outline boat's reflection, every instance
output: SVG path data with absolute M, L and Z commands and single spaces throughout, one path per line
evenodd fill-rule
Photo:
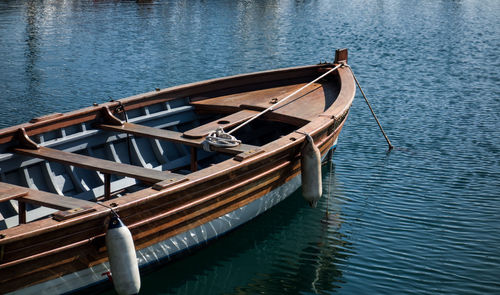
M 255 294 L 261 293 L 272 294 L 296 294 L 306 292 L 320 293 L 339 288 L 343 280 L 340 267 L 348 259 L 352 252 L 352 245 L 342 231 L 342 201 L 338 201 L 341 192 L 336 181 L 334 170 L 327 165 L 323 169 L 323 177 L 324 195 L 317 208 L 313 209 L 306 204 L 300 194 L 300 189 L 274 208 L 220 240 L 214 241 L 210 246 L 180 260 L 171 263 L 143 277 L 143 285 L 141 293 L 148 294 L 166 293 L 171 294 L 230 294 L 234 293 Z M 328 222 L 323 222 L 328 204 Z

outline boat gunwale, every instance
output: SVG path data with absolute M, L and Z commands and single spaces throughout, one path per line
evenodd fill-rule
M 324 130 L 334 123 L 332 118 L 340 117 L 350 106 L 354 97 L 354 80 L 349 78 L 350 73 L 347 68 L 338 70 L 341 85 L 339 94 L 333 104 L 322 114 L 303 127 L 283 137 L 261 147 L 265 152 L 240 162 L 232 158 L 207 168 L 191 173 L 188 181 L 157 191 L 152 188 L 146 188 L 137 192 L 129 194 L 120 198 L 102 202 L 108 206 L 119 201 L 117 211 L 126 210 L 139 204 L 144 203 L 176 193 L 189 187 L 204 183 L 215 178 L 233 173 L 253 163 L 257 163 L 285 151 L 296 147 L 304 141 L 304 135 L 296 132 L 297 131 L 307 133 L 315 137 L 320 131 Z M 55 230 L 60 230 L 81 223 L 98 218 L 104 218 L 109 214 L 109 210 L 97 204 L 94 207 L 97 211 L 63 221 L 56 221 L 48 218 L 0 231 L 0 233 L 5 234 L 4 238 L 0 239 L 0 245 L 6 244 Z M 235 78 L 242 78 L 250 76 L 258 76 L 262 73 L 274 74 L 289 70 L 318 69 L 331 66 L 331 64 L 316 65 L 275 70 L 234 76 L 210 80 L 173 87 L 159 92 L 169 93 L 195 86 L 201 87 L 206 83 L 215 83 L 219 81 L 225 81 Z M 102 104 L 98 109 L 92 107 L 57 117 L 56 121 L 78 117 L 83 112 L 88 112 L 96 114 L 101 111 Z M 145 99 L 147 94 L 154 93 L 156 97 L 157 91 L 124 99 L 120 101 L 128 100 Z M 49 120 L 31 124 L 39 127 L 53 121 Z M 16 131 L 22 125 L 10 127 Z M 113 106 L 119 103 L 106 103 L 106 105 Z M 31 230 L 26 234 L 26 229 L 31 225 Z M 291 140 L 292 136 L 296 140 Z
M 104 233 L 100 233 L 89 239 L 81 239 L 47 251 L 41 252 L 25 257 L 6 262 L 2 266 L 0 263 L 0 270 L 14 266 L 22 263 L 26 263 L 35 259 L 42 258 L 58 253 L 60 251 L 68 251 L 73 248 L 78 247 L 82 247 L 87 244 L 91 244 L 98 239 L 104 237 Z M 318 141 L 318 146 L 323 154 L 330 149 L 330 145 L 327 143 L 338 136 L 346 120 L 343 120 L 334 132 L 328 135 L 319 142 Z M 289 160 L 285 160 L 280 166 L 275 168 L 276 171 L 266 171 L 250 177 L 255 179 L 265 177 L 270 173 L 279 172 L 278 170 L 284 169 L 293 163 Z M 291 167 L 293 172 L 293 173 L 287 176 L 286 180 L 281 180 L 285 182 L 296 176 L 300 173 L 299 164 L 295 160 L 295 166 Z M 194 226 L 188 226 L 184 225 L 169 234 L 171 236 L 192 228 Z M 132 232 L 138 229 L 135 227 L 146 226 L 143 224 L 139 224 L 142 222 L 138 222 L 130 225 Z M 243 202 L 243 206 L 252 201 L 247 198 L 243 198 L 244 200 L 235 202 L 239 204 Z M 223 194 L 228 188 L 224 188 L 215 192 L 216 195 Z M 103 217 L 109 217 L 109 211 L 104 208 L 105 216 Z M 153 243 L 143 243 L 141 249 L 148 246 Z M 101 260 L 97 260 L 89 266 L 92 266 L 102 262 Z M 219 212 L 219 215 L 223 215 L 227 212 Z M 242 182 L 248 182 L 247 185 L 250 184 L 250 180 Z M 260 196 L 252 198 L 255 199 L 261 198 Z M 213 217 L 212 215 L 211 219 L 217 218 L 219 216 Z M 235 186 L 240 187 L 240 182 Z M 166 218 L 173 214 L 167 214 Z M 99 248 L 99 253 L 103 250 Z M 104 222 L 101 226 L 104 227 Z M 229 203 L 231 206 L 232 202 Z M 73 234 L 77 235 L 78 233 Z
M 157 191 L 151 188 L 147 188 L 120 198 L 103 202 L 103 204 L 108 206 L 117 201 L 120 203 L 116 209 L 118 211 L 126 210 L 147 202 L 173 194 L 189 187 L 204 183 L 212 179 L 226 175 L 246 167 L 250 164 L 262 161 L 287 150 L 298 146 L 303 140 L 305 136 L 293 131 L 292 133 L 261 147 L 266 151 L 240 163 L 232 158 L 211 167 L 189 174 L 191 179 L 183 183 Z M 97 204 L 93 207 L 97 210 L 87 214 L 63 221 L 57 221 L 48 218 L 0 231 L 1 233 L 5 234 L 4 238 L 0 239 L 0 245 L 3 245 L 56 230 L 63 230 L 71 226 L 91 220 L 101 218 L 105 218 L 109 214 L 109 210 Z M 339 74 L 341 86 L 341 90 L 333 104 L 321 115 L 317 118 L 301 128 L 298 131 L 309 133 L 314 137 L 322 130 L 329 127 L 334 122 L 328 116 L 335 117 L 332 110 L 338 101 L 345 105 L 336 109 L 345 112 L 350 106 L 355 94 L 344 87 L 350 86 L 354 86 L 354 81 L 347 78 L 348 71 L 339 68 Z M 31 230 L 26 234 L 26 229 L 31 225 Z M 321 66 L 315 65 L 308 68 L 318 68 Z M 295 140 L 290 140 L 292 134 Z M 225 169 L 219 169 L 225 165 Z M 268 72 L 278 72 L 276 70 Z
M 340 67 L 338 74 L 339 91 L 333 103 L 322 113 L 303 126 L 280 138 L 260 147 L 264 152 L 238 162 L 234 157 L 207 168 L 188 174 L 189 180 L 157 191 L 151 187 L 146 188 L 119 198 L 103 202 L 103 204 L 109 206 L 113 203 L 119 203 L 115 210 L 125 213 L 126 218 L 138 206 L 145 206 L 166 197 L 187 189 L 195 189 L 197 186 L 231 174 L 236 175 L 244 174 L 251 175 L 255 178 L 259 178 L 262 173 L 251 170 L 248 165 L 256 166 L 267 159 L 273 159 L 273 164 L 278 165 L 284 161 L 290 161 L 291 157 L 296 161 L 298 150 L 305 138 L 304 133 L 308 133 L 315 139 L 316 145 L 320 147 L 322 155 L 329 150 L 329 146 L 338 135 L 346 120 L 346 116 L 354 98 L 355 84 L 349 69 Z M 37 260 L 43 257 L 47 258 L 60 252 L 66 256 L 73 249 L 85 249 L 95 241 L 102 240 L 104 232 L 88 238 L 76 238 L 81 237 L 86 233 L 91 234 L 105 228 L 103 220 L 109 216 L 109 210 L 95 203 L 96 211 L 62 221 L 58 221 L 48 218 L 0 231 L 1 234 L 7 234 L 4 238 L 0 239 L 0 247 L 8 244 L 20 242 L 39 235 L 48 236 L 54 235 L 58 237 L 73 226 L 81 229 L 85 229 L 85 223 L 90 222 L 92 228 L 75 233 L 71 243 L 63 244 L 51 251 L 41 251 L 29 256 L 9 261 L 4 264 L 0 263 L 0 269 L 5 271 L 19 264 L 23 266 L 28 261 Z M 181 224 L 179 228 L 174 226 L 172 232 L 164 233 L 162 237 L 180 231 L 186 231 L 208 218 L 213 219 L 215 215 L 224 213 L 224 206 L 216 206 L 209 215 L 198 218 L 195 216 Z M 246 197 L 229 202 L 234 206 L 248 202 L 250 198 Z M 147 236 L 141 244 L 141 250 L 157 238 Z M 95 112 L 97 119 L 104 104 L 97 109 L 91 107 L 89 112 Z M 305 67 L 315 69 L 332 66 L 323 64 Z M 92 262 L 92 264 L 102 263 L 105 259 L 101 258 Z M 274 74 L 284 69 L 267 71 Z M 292 174 L 296 176 L 301 172 L 295 169 Z M 260 73 L 253 73 L 234 76 L 256 75 Z M 232 77 L 213 79 L 215 81 L 228 79 Z M 337 119 L 340 119 L 339 125 L 334 128 Z M 118 103 L 106 103 L 106 105 L 114 106 Z M 34 124 L 42 124 L 48 121 L 42 121 Z M 226 187 L 219 187 L 216 191 L 222 190 Z M 169 98 L 174 100 L 183 96 Z M 137 224 L 139 229 L 145 225 Z M 78 111 L 73 116 L 78 117 Z M 104 250 L 101 246 L 99 253 Z M 244 178 L 238 180 L 245 182 Z M 129 225 L 134 226 L 137 222 Z M 159 101 L 149 103 L 154 104 Z M 61 119 L 61 115 L 56 119 Z M 291 68 L 297 69 L 302 67 Z M 207 81 L 203 81 L 194 85 Z
M 0 144 L 4 144 L 16 139 L 17 133 L 20 128 L 24 128 L 28 136 L 30 136 L 63 128 L 80 123 L 83 123 L 97 119 L 101 117 L 103 108 L 114 109 L 122 104 L 127 110 L 131 110 L 158 103 L 170 101 L 184 97 L 193 96 L 200 93 L 204 93 L 216 90 L 220 90 L 252 84 L 248 82 L 248 78 L 257 78 L 261 79 L 267 76 L 276 76 L 275 80 L 264 80 L 264 82 L 272 82 L 286 79 L 281 74 L 285 73 L 294 74 L 299 74 L 297 77 L 308 76 L 301 73 L 307 70 L 313 71 L 327 67 L 333 67 L 333 64 L 317 64 L 264 71 L 235 75 L 179 85 L 167 88 L 143 93 L 131 96 L 114 101 L 106 102 L 100 104 L 61 114 L 62 113 L 49 114 L 38 118 L 47 118 L 47 119 L 37 120 L 33 118 L 28 122 L 0 129 Z M 230 81 L 227 87 L 220 87 L 219 84 L 223 84 Z M 239 81 L 239 85 L 234 83 Z

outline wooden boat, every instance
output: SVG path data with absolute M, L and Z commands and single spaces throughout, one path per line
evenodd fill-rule
M 288 196 L 301 186 L 301 150 L 308 133 L 324 158 L 334 147 L 353 100 L 355 92 L 354 79 L 347 64 L 347 50 L 337 50 L 334 63 L 328 63 L 268 71 L 210 80 L 150 92 L 64 114 L 54 114 L 33 119 L 28 123 L 0 130 L 0 293 L 32 294 L 39 293 L 55 294 L 72 292 L 104 283 L 109 279 L 108 255 L 105 242 L 106 229 L 112 208 L 131 231 L 140 269 L 167 261 L 191 248 L 201 246 L 262 213 Z M 207 135 L 219 126 L 236 131 L 232 134 L 242 142 L 232 147 L 212 147 L 206 152 L 202 147 Z M 308 83 L 322 75 L 326 76 L 314 83 Z M 241 127 L 256 116 L 261 117 Z M 269 106 L 276 106 L 262 114 Z

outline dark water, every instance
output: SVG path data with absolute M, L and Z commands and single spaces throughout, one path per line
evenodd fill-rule
M 359 94 L 340 139 L 332 168 L 324 167 L 325 196 L 317 209 L 309 209 L 298 193 L 268 213 L 195 254 L 143 278 L 142 294 L 330 294 L 500 294 L 500 0 L 398 1 L 312 1 L 155 1 L 140 4 L 126 1 L 4 1 L 0 2 L 0 127 L 24 122 L 37 115 L 73 110 L 99 102 L 178 84 L 246 72 L 315 63 L 333 59 L 334 48 L 350 48 L 350 62 L 397 150 L 387 155 L 385 142 Z M 321 223 L 329 199 L 330 224 Z

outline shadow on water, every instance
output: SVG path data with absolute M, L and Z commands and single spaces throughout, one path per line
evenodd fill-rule
M 341 233 L 342 219 L 338 202 L 332 201 L 333 197 L 330 193 L 336 192 L 334 174 L 329 167 L 323 167 L 324 195 L 317 208 L 310 208 L 301 196 L 300 189 L 274 208 L 223 237 L 213 242 L 206 248 L 197 251 L 179 260 L 169 263 L 156 271 L 143 276 L 141 294 L 241 294 L 278 293 L 297 294 L 305 292 L 324 293 L 340 287 L 343 281 L 340 266 L 352 253 L 352 245 L 346 241 L 346 236 Z M 326 197 L 330 197 L 330 215 L 332 222 L 325 224 L 321 223 L 326 207 Z M 327 181 L 332 181 L 331 186 Z

